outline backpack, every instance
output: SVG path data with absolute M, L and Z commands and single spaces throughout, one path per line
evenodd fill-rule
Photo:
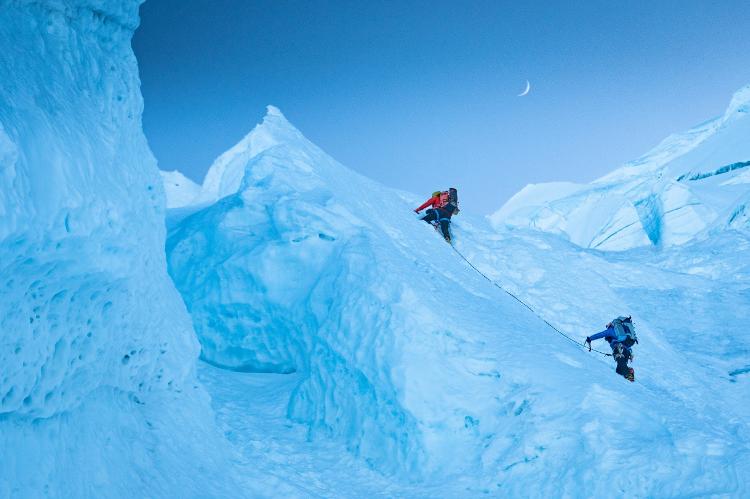
M 624 317 L 620 316 L 612 321 L 612 326 L 615 332 L 616 337 L 614 341 L 622 343 L 629 348 L 633 346 L 638 341 L 634 325 L 632 322 L 631 317 Z
M 442 208 L 446 206 L 448 204 L 449 200 L 449 194 L 447 191 L 443 191 L 438 193 L 439 200 L 439 204 L 435 207 L 438 208 Z
M 450 210 L 453 214 L 457 214 L 460 211 L 458 205 L 458 200 L 457 189 L 453 188 L 449 188 L 448 195 L 448 200 L 446 205 L 449 205 L 454 209 Z

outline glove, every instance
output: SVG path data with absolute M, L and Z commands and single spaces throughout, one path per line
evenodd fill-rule
M 418 214 L 419 214 L 419 211 L 416 209 L 413 211 Z
M 585 344 L 587 344 L 590 352 L 591 350 L 591 341 L 590 337 L 587 337 L 585 340 Z

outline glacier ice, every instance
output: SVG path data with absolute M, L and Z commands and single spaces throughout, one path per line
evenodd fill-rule
M 163 186 L 141 128 L 141 100 L 136 62 L 129 43 L 138 21 L 139 1 L 106 1 L 63 0 L 47 2 L 22 1 L 2 2 L 0 18 L 0 283 L 4 291 L 0 312 L 0 497 L 141 496 L 146 489 L 156 496 L 187 495 L 208 490 L 200 474 L 219 470 L 226 461 L 221 435 L 216 431 L 206 392 L 196 382 L 194 363 L 199 351 L 186 310 L 167 274 L 163 246 L 165 240 Z M 210 490 L 225 490 L 229 478 L 219 480 Z
M 529 187 L 504 212 L 519 222 L 510 230 L 495 230 L 485 218 L 462 212 L 453 223 L 455 251 L 410 212 L 422 199 L 384 187 L 340 165 L 308 140 L 271 106 L 264 121 L 214 163 L 200 188 L 174 171 L 160 175 L 141 130 L 141 101 L 136 63 L 128 44 L 138 21 L 138 1 L 76 0 L 2 2 L 0 31 L 0 284 L 4 291 L 0 319 L 0 491 L 2 497 L 283 497 L 670 496 L 748 496 L 750 411 L 745 401 L 750 375 L 750 339 L 743 328 L 750 318 L 747 168 L 736 167 L 747 120 L 747 91 L 739 92 L 724 117 L 672 138 L 643 159 L 589 186 L 562 183 Z M 631 385 L 614 375 L 610 359 L 586 352 L 577 342 L 624 311 L 635 315 L 642 344 L 636 349 L 638 382 Z M 617 252 L 591 251 L 588 247 L 621 249 Z M 171 208 L 165 221 L 165 190 Z M 545 320 L 571 337 L 560 336 Z
M 563 235 L 578 246 L 604 250 L 622 250 L 644 246 L 662 247 L 683 244 L 697 237 L 704 237 L 717 227 L 724 228 L 735 223 L 735 213 L 742 208 L 736 201 L 747 191 L 746 166 L 750 160 L 750 144 L 747 139 L 750 135 L 750 85 L 736 92 L 724 114 L 687 132 L 669 137 L 644 156 L 587 185 L 551 184 L 528 186 L 489 218 L 495 227 L 527 227 Z
M 496 493 L 513 496 L 546 496 L 558 494 L 605 496 L 618 489 L 632 495 L 730 493 L 748 490 L 739 476 L 748 469 L 748 452 L 745 435 L 748 413 L 732 401 L 742 384 L 724 381 L 744 360 L 725 347 L 716 355 L 695 341 L 686 352 L 669 324 L 684 326 L 691 307 L 704 309 L 716 300 L 718 309 L 690 325 L 691 331 L 721 342 L 717 329 L 728 314 L 750 320 L 741 305 L 747 303 L 747 266 L 727 268 L 722 258 L 711 261 L 655 260 L 651 253 L 618 256 L 584 251 L 554 236 L 538 232 L 495 232 L 484 219 L 463 212 L 452 225 L 457 249 L 488 277 L 523 299 L 546 318 L 582 340 L 593 327 L 628 309 L 638 316 L 646 343 L 639 366 L 646 382 L 625 390 L 606 359 L 593 359 L 577 345 L 550 329 L 540 318 L 477 273 L 410 212 L 421 201 L 411 195 L 387 189 L 341 166 L 304 137 L 273 107 L 260 125 L 217 161 L 207 175 L 215 203 L 201 204 L 173 219 L 167 241 L 169 271 L 188 308 L 206 361 L 238 376 L 290 376 L 285 415 L 303 424 L 314 441 L 336 436 L 355 455 L 400 483 L 422 484 L 421 494 L 450 496 Z M 211 389 L 230 426 L 243 427 L 226 386 Z M 680 368 L 686 362 L 702 364 L 692 370 L 722 381 L 702 388 Z M 582 190 L 584 198 L 597 195 L 569 183 L 552 189 L 569 200 Z M 726 247 L 747 248 L 748 237 L 727 235 Z M 603 473 L 625 464 L 632 472 L 598 479 Z M 618 215 L 640 219 L 635 207 Z M 729 286 L 721 275 L 742 276 Z M 659 477 L 651 471 L 655 458 L 661 463 Z M 706 275 L 720 278 L 708 287 Z M 207 378 L 224 385 L 213 371 Z M 735 342 L 743 352 L 748 340 Z

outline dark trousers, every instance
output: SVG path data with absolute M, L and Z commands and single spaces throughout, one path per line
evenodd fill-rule
M 617 373 L 625 377 L 629 374 L 628 360 L 630 360 L 632 356 L 631 350 L 627 347 L 621 343 L 613 343 L 612 346 L 613 355 L 614 359 L 617 363 L 616 372 Z
M 438 221 L 443 235 L 445 239 L 450 239 L 449 227 L 450 221 L 450 215 L 447 211 L 439 209 L 428 209 L 425 213 L 427 214 L 421 219 L 426 222 L 431 223 Z

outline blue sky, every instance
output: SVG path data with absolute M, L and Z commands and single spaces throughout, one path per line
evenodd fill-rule
M 750 82 L 750 2 L 668 1 L 514 2 L 492 1 L 227 1 L 148 0 L 141 8 L 142 23 L 132 43 L 139 61 L 145 105 L 144 129 L 162 169 L 178 169 L 200 183 L 213 159 L 243 137 L 262 118 L 267 104 L 276 105 L 306 136 L 344 164 L 387 185 L 425 195 L 439 188 L 458 186 L 463 210 L 490 214 L 526 184 L 556 180 L 589 181 L 642 154 L 672 132 L 681 131 L 722 113 L 734 91 Z M 528 78 L 533 86 L 529 96 L 517 98 Z

